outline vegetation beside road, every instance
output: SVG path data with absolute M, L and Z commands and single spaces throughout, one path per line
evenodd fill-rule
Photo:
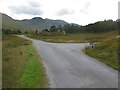
M 100 42 L 105 39 L 109 37 L 117 36 L 118 22 L 120 21 L 107 20 L 103 20 L 105 21 L 100 21 L 90 24 L 83 26 L 81 26 L 73 24 L 65 24 L 64 26 L 60 26 L 56 27 L 57 26 L 51 26 L 51 28 L 49 29 L 45 29 L 41 31 L 43 32 L 39 32 L 37 29 L 34 33 L 28 33 L 28 35 L 26 36 L 40 40 L 42 40 L 48 42 L 66 43 L 73 43 L 88 42 Z
M 32 42 L 25 39 L 19 37 L 15 35 L 3 35 L 2 52 L 3 50 L 2 55 L 2 87 L 5 88 L 44 88 L 48 87 L 48 81 L 46 77 L 45 70 L 42 64 L 42 62 L 39 56 L 33 47 L 31 43 Z
M 47 42 L 62 43 L 81 43 L 88 42 L 86 43 L 91 42 L 101 42 L 101 43 L 97 45 L 93 48 L 90 48 L 88 47 L 83 51 L 90 56 L 95 58 L 104 63 L 117 70 L 120 70 L 118 64 L 118 37 L 117 39 L 118 31 L 116 30 L 113 31 L 106 32 L 96 33 L 77 33 L 69 34 L 65 34 L 58 32 L 49 32 L 45 33 L 45 31 L 43 34 L 43 32 L 39 34 L 29 34 L 27 35 L 28 37 L 40 40 Z
M 87 42 L 100 42 L 104 40 L 105 39 L 112 37 L 117 36 L 117 31 L 110 31 L 112 32 L 100 33 L 85 33 L 71 34 L 65 34 L 58 32 L 51 32 L 47 35 L 42 33 L 43 34 L 28 34 L 25 36 L 32 38 L 40 40 L 47 42 L 62 43 L 80 43 L 84 42 L 82 43 Z
M 84 50 L 84 52 L 90 56 L 95 58 L 100 61 L 106 64 L 115 69 L 120 71 L 119 67 L 120 65 L 118 63 L 118 55 L 120 52 L 119 53 L 118 48 L 120 48 L 120 45 L 118 45 L 118 38 L 116 37 L 112 37 L 114 38 L 110 38 L 105 40 L 99 44 L 92 48 L 88 47 L 87 46 Z

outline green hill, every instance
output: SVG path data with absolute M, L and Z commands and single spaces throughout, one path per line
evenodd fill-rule
M 9 16 L 5 14 L 1 13 L 0 14 L 1 16 L 2 14 L 2 28 L 5 29 L 10 29 L 14 30 L 18 29 L 24 31 L 35 31 L 37 28 L 38 31 L 42 31 L 42 30 L 47 28 L 48 30 L 51 26 L 55 25 L 53 26 L 59 26 L 59 25 L 63 26 L 63 25 L 68 23 L 62 20 L 56 20 L 44 19 L 40 17 L 35 17 L 31 19 L 19 20 L 15 20 Z
M 22 23 L 19 22 L 13 19 L 7 15 L 5 14 L 0 13 L 1 16 L 2 14 L 2 28 L 5 29 L 10 29 L 14 30 L 19 29 L 23 31 L 30 30 L 32 30 L 30 26 L 27 26 Z
M 36 29 L 48 29 L 52 26 L 59 26 L 59 25 L 63 26 L 63 25 L 68 23 L 62 20 L 56 20 L 44 19 L 40 17 L 35 17 L 31 19 L 19 20 L 18 22 L 24 23 L 26 25 L 34 27 Z

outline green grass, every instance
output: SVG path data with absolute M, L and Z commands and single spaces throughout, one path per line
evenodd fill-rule
M 21 87 L 25 88 L 23 87 L 30 88 L 42 88 L 46 87 L 45 83 L 47 82 L 47 78 L 46 80 L 45 78 L 44 68 L 41 63 L 41 60 L 39 60 L 40 57 L 36 53 L 33 47 L 30 46 L 30 47 L 26 49 L 25 56 L 28 61 L 27 62 L 22 69 L 22 73 L 19 82 L 20 80 L 20 87 Z
M 40 57 L 35 50 L 30 41 L 27 40 L 14 35 L 3 35 L 3 39 L 2 46 L 3 44 L 2 51 L 2 65 L 2 87 L 5 88 L 44 88 L 48 87 L 48 78 L 47 80 L 45 70 L 42 64 L 41 58 Z
M 104 63 L 117 70 L 120 70 L 118 64 L 118 55 L 119 51 L 118 53 L 118 48 L 119 46 L 120 47 L 119 45 L 118 47 L 118 42 L 118 38 L 114 37 L 112 38 L 110 38 L 105 40 L 99 44 L 97 45 L 93 48 L 86 47 L 84 50 L 84 52 L 90 56 L 95 58 Z
M 57 35 L 53 34 L 51 34 L 45 35 L 47 36 L 36 34 L 38 35 L 31 34 L 27 35 L 28 37 L 40 40 L 47 42 L 52 42 L 56 43 L 54 42 L 59 43 L 77 43 L 84 42 L 82 43 L 87 42 L 99 42 L 109 37 L 117 36 L 117 32 L 115 31 L 111 32 L 103 33 L 85 33 L 71 34 L 64 34 L 66 35 L 62 34 L 55 34 Z

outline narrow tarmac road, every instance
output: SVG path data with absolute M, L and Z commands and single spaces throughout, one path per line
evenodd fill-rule
M 95 59 L 88 56 L 82 52 L 82 49 L 86 46 L 88 46 L 88 43 L 79 43 L 74 44 L 66 43 L 48 43 L 38 40 L 28 38 L 23 35 L 19 35 L 19 36 L 33 41 L 33 44 L 40 55 L 42 57 L 44 66 L 45 66 L 47 71 L 48 77 L 50 81 L 51 88 L 118 88 L 118 72 L 115 70 L 100 62 Z

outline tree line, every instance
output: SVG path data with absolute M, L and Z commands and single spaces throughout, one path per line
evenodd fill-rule
M 9 29 L 3 29 L 2 27 L 2 32 L 3 36 L 5 33 L 5 35 L 12 34 L 27 34 L 28 32 L 29 31 L 24 31 L 24 32 L 19 29 L 15 30 Z
M 90 24 L 83 26 L 81 26 L 73 24 L 65 24 L 62 28 L 62 26 L 57 27 L 53 26 L 48 30 L 47 31 L 46 29 L 42 31 L 51 32 L 61 32 L 65 31 L 67 33 L 95 33 L 106 32 L 116 30 L 118 30 L 118 25 L 119 21 L 107 20 L 103 20 L 105 21 L 101 21 Z
M 24 31 L 24 32 L 18 29 L 19 30 L 4 29 L 2 29 L 2 33 L 5 34 L 26 34 L 30 33 L 39 34 L 45 33 L 56 32 L 63 32 L 64 34 L 68 33 L 66 34 L 75 33 L 94 33 L 107 32 L 115 30 L 118 30 L 119 22 L 119 20 L 114 21 L 112 20 L 103 20 L 105 21 L 100 21 L 93 23 L 83 26 L 78 25 L 74 24 L 66 24 L 63 26 L 59 25 L 58 27 L 54 26 L 51 26 L 50 29 L 43 29 L 41 33 L 39 30 L 35 30 L 32 32 Z

